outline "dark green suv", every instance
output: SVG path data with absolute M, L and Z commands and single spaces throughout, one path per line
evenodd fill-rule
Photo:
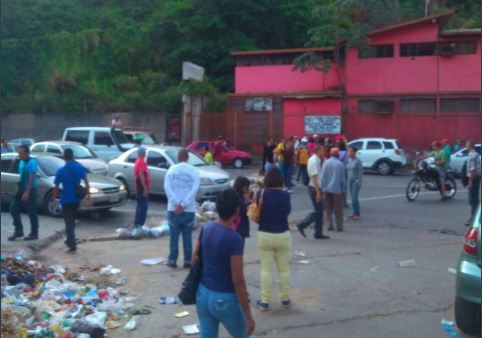
M 464 249 L 461 255 L 457 273 L 455 314 L 457 325 L 463 332 L 470 334 L 476 334 L 481 332 L 481 300 L 482 296 L 481 275 L 481 208 L 479 207 L 478 213 L 466 235 L 464 245 Z

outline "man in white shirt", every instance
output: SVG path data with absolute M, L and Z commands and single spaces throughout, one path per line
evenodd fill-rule
M 200 184 L 200 178 L 198 170 L 193 166 L 187 163 L 189 158 L 189 152 L 183 148 L 178 155 L 178 164 L 170 168 L 165 179 L 165 190 L 168 200 L 168 220 L 170 228 L 170 254 L 167 266 L 171 268 L 177 268 L 177 262 L 179 254 L 179 238 L 182 233 L 183 238 L 184 256 L 184 268 L 191 268 L 191 258 L 193 249 L 192 238 L 192 231 L 195 223 L 196 207 L 196 198 Z
M 121 121 L 119 116 L 117 116 L 112 120 L 111 124 L 111 128 L 121 129 L 123 126 L 122 122 Z

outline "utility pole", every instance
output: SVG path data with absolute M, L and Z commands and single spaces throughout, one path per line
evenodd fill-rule
M 428 17 L 429 13 L 429 8 L 431 1 L 432 0 L 426 0 L 425 16 L 426 17 Z

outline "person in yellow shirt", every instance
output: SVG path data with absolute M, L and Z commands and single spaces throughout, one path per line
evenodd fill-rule
M 277 152 L 278 166 L 282 173 L 284 173 L 284 159 L 283 152 L 286 148 L 286 140 L 284 139 L 283 138 L 277 147 Z
M 307 146 L 308 140 L 307 138 L 303 138 L 301 142 L 301 145 L 299 150 L 298 151 L 297 161 L 298 163 L 298 169 L 297 178 L 296 180 L 298 183 L 303 182 L 303 184 L 309 183 L 309 181 L 307 169 L 307 165 L 310 157 L 310 153 Z
M 214 165 L 214 161 L 213 156 L 209 148 L 210 147 L 206 147 L 204 151 L 204 158 L 207 163 L 211 165 Z

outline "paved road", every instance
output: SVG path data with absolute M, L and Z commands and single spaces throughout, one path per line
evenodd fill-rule
M 447 272 L 448 268 L 456 267 L 463 241 L 464 225 L 469 210 L 466 200 L 466 192 L 461 192 L 451 203 L 441 204 L 436 194 L 425 194 L 415 203 L 408 203 L 404 196 L 409 176 L 382 177 L 375 175 L 367 175 L 361 196 L 363 220 L 359 222 L 347 221 L 345 233 L 333 233 L 331 241 L 321 242 L 303 238 L 293 231 L 293 253 L 300 249 L 307 252 L 311 265 L 297 265 L 294 256 L 292 266 L 292 297 L 294 304 L 291 310 L 282 310 L 276 296 L 276 281 L 273 291 L 272 312 L 264 313 L 252 309 L 257 323 L 256 335 L 276 338 L 349 337 L 366 338 L 370 337 L 429 338 L 449 337 L 440 324 L 442 317 L 452 321 L 455 278 Z M 121 269 L 129 282 L 126 288 L 144 294 L 137 304 L 154 306 L 156 310 L 153 315 L 141 318 L 138 329 L 132 333 L 117 331 L 109 333 L 110 337 L 152 338 L 171 337 L 181 333 L 181 326 L 198 322 L 194 307 L 187 308 L 191 316 L 181 320 L 175 319 L 172 314 L 186 310 L 181 306 L 158 306 L 157 299 L 161 296 L 175 296 L 187 271 L 172 271 L 163 266 L 145 268 L 138 263 L 143 259 L 168 255 L 168 237 L 157 240 L 119 241 L 82 244 L 76 258 L 63 255 L 61 241 L 43 252 L 43 259 L 75 268 L 83 264 L 111 264 Z M 77 233 L 82 237 L 98 234 L 112 234 L 116 228 L 130 221 L 135 205 L 131 203 L 94 221 L 88 216 L 83 217 Z M 249 291 L 254 301 L 260 297 L 260 269 L 256 253 L 256 229 L 253 225 L 253 239 L 248 240 L 246 254 L 246 275 Z M 311 208 L 305 187 L 296 187 L 293 196 L 293 220 L 300 219 Z M 165 209 L 165 200 L 155 198 L 149 209 L 155 213 L 150 222 L 158 223 Z M 416 268 L 398 268 L 398 262 L 412 259 L 416 260 Z M 232 176 L 252 172 L 248 171 L 232 171 Z M 97 279 L 96 274 L 87 274 L 87 278 Z M 451 231 L 451 235 L 442 234 L 443 229 Z M 228 338 L 224 331 L 220 337 Z

